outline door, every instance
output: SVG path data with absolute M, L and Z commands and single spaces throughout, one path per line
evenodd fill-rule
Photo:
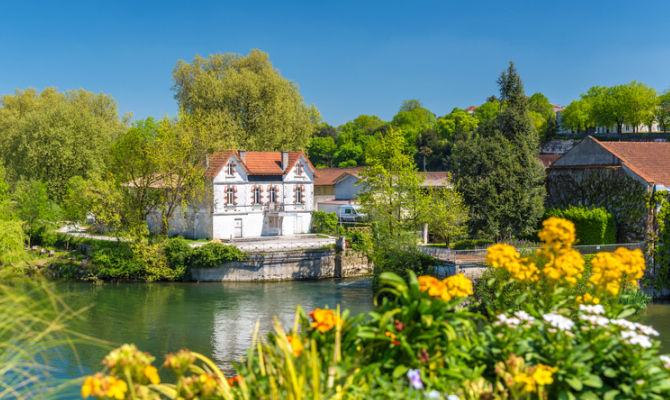
M 234 228 L 233 233 L 234 237 L 239 238 L 243 237 L 243 226 L 242 219 L 237 217 L 234 221 Z

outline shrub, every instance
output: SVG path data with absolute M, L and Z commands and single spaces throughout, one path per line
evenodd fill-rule
M 407 249 L 400 249 L 394 248 L 378 250 L 373 254 L 374 268 L 373 288 L 375 292 L 379 289 L 379 278 L 382 274 L 387 272 L 394 273 L 406 279 L 409 277 L 410 272 L 419 275 L 428 274 L 432 272 L 432 268 L 438 264 L 438 260 L 431 256 L 425 254 L 415 247 L 411 247 Z
M 9 264 L 23 259 L 24 255 L 24 244 L 25 237 L 21 222 L 19 221 L 7 220 L 0 220 L 0 264 Z
M 194 249 L 190 258 L 190 264 L 192 268 L 210 268 L 217 267 L 226 262 L 233 261 L 240 261 L 246 259 L 248 255 L 234 246 L 230 246 L 219 243 L 213 242 Z
M 494 243 L 494 241 L 487 239 L 467 239 L 465 240 L 461 240 L 454 243 L 452 247 L 455 250 L 459 250 L 474 249 L 478 247 L 484 247 Z
M 349 230 L 346 232 L 347 239 L 350 243 L 353 250 L 361 252 L 367 254 L 371 251 L 373 243 L 372 242 L 372 236 L 369 230 L 359 229 Z
M 180 268 L 185 270 L 189 263 L 189 259 L 194 250 L 188 245 L 187 241 L 180 237 L 177 237 L 167 240 L 163 248 L 164 253 L 169 267 L 175 270 Z
M 338 219 L 335 213 L 330 213 L 323 211 L 315 211 L 312 216 L 312 225 L 314 233 L 320 233 L 331 234 L 336 233 L 338 224 Z
M 616 224 L 613 215 L 603 208 L 592 208 L 572 206 L 564 209 L 552 208 L 545 210 L 545 218 L 553 217 L 564 218 L 574 223 L 578 242 L 579 245 L 606 244 L 616 243 Z

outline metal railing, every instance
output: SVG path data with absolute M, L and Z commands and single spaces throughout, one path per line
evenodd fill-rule
M 456 264 L 483 264 L 486 256 L 487 249 L 485 248 L 466 250 L 454 250 L 438 247 L 422 246 L 421 251 L 440 260 Z M 638 249 L 645 250 L 646 246 L 646 242 L 642 242 L 615 244 L 583 245 L 578 245 L 572 246 L 582 254 L 594 254 L 600 252 L 611 252 L 622 246 L 630 250 Z M 526 255 L 534 253 L 541 246 L 526 246 L 517 248 L 522 255 Z

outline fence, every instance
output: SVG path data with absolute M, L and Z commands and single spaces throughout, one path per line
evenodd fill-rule
M 455 264 L 469 264 L 474 266 L 478 264 L 483 264 L 486 256 L 487 249 L 483 248 L 468 250 L 453 250 L 445 248 L 424 246 L 420 249 L 426 254 L 432 256 L 442 261 Z M 572 246 L 583 255 L 590 254 L 594 254 L 600 252 L 610 252 L 615 250 L 621 246 L 630 250 L 637 249 L 645 250 L 646 246 L 646 242 L 637 242 L 635 243 L 613 244 L 587 245 L 578 245 Z M 538 246 L 526 246 L 516 248 L 523 255 L 527 255 L 533 253 L 541 247 Z

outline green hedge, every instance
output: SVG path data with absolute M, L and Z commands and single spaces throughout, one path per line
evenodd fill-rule
M 189 258 L 189 263 L 191 268 L 210 268 L 217 267 L 226 262 L 233 261 L 240 261 L 248 258 L 248 254 L 233 246 L 228 246 L 221 243 L 213 242 L 204 245 L 193 250 Z
M 603 208 L 595 208 L 591 209 L 581 206 L 572 206 L 564 209 L 552 208 L 546 210 L 544 219 L 551 217 L 555 217 L 564 218 L 573 222 L 575 226 L 578 245 L 605 244 L 609 244 L 616 243 L 616 225 L 613 215 Z

